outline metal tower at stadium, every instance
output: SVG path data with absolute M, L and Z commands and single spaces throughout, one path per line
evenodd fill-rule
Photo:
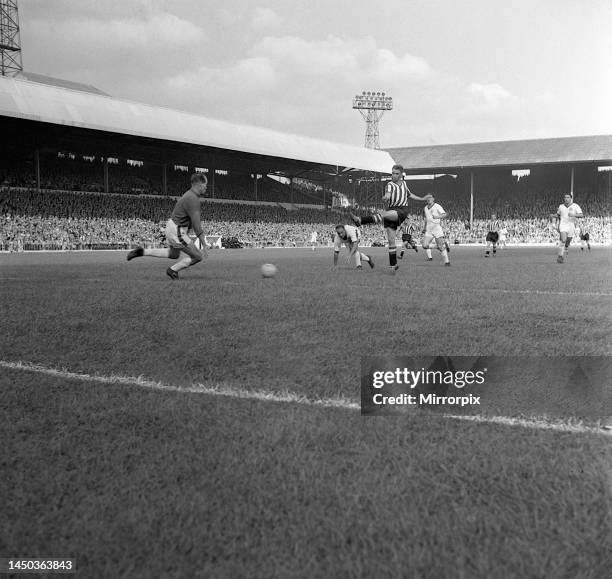
M 22 63 L 17 0 L 0 0 L 0 74 L 3 76 L 14 76 L 18 74 L 22 71 Z
M 358 95 L 353 98 L 353 104 L 352 108 L 359 110 L 366 123 L 365 148 L 380 149 L 379 132 L 379 122 L 385 111 L 392 110 L 393 106 L 392 97 L 386 96 L 385 92 L 379 92 L 363 91 L 361 95 Z

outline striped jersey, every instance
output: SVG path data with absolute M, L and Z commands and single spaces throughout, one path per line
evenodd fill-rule
M 495 219 L 496 220 L 490 220 L 488 224 L 488 231 L 493 232 L 499 232 L 501 226 L 499 220 Z
M 389 208 L 396 207 L 402 207 L 407 205 L 410 198 L 410 191 L 406 183 L 402 178 L 396 183 L 390 181 L 387 183 L 385 191 L 385 199 Z
M 405 222 L 403 226 L 402 227 L 402 232 L 406 234 L 413 234 L 417 231 L 417 227 L 415 223 L 411 222 Z

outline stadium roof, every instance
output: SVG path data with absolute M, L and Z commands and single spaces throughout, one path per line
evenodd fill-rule
M 191 153 L 197 150 L 199 162 L 205 163 L 211 150 L 215 151 L 217 168 L 226 168 L 221 162 L 231 159 L 235 166 L 240 163 L 235 153 L 240 153 L 243 166 L 248 159 L 250 170 L 256 169 L 256 160 L 268 167 L 288 168 L 277 173 L 309 178 L 316 164 L 319 171 L 338 174 L 348 170 L 356 170 L 389 173 L 394 161 L 387 152 L 345 145 L 256 127 L 225 122 L 190 113 L 118 99 L 103 95 L 14 78 L 0 77 L 0 116 L 46 124 L 57 135 L 57 127 L 80 129 L 72 134 L 86 136 L 83 131 L 97 131 L 115 138 L 115 142 L 127 142 L 124 136 L 136 137 L 150 148 L 164 146 L 169 152 L 175 144 L 183 154 L 187 152 L 185 145 L 190 145 Z M 182 160 L 178 152 L 172 159 L 176 162 Z M 130 142 L 133 151 L 137 148 L 133 137 Z
M 393 148 L 388 150 L 395 162 L 403 165 L 407 173 L 444 173 L 473 168 L 497 167 L 504 166 L 515 168 L 527 167 L 540 164 L 563 164 L 593 162 L 604 164 L 612 164 L 612 135 L 590 136 L 558 138 L 444 145 L 416 147 Z
M 92 85 L 66 80 L 30 72 L 23 71 L 19 73 L 18 78 L 33 82 L 76 90 L 95 94 L 108 96 L 107 94 L 96 87 Z

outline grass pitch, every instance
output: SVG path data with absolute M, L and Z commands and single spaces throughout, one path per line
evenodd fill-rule
M 94 383 L 0 367 L 2 451 L 0 556 L 73 556 L 83 577 L 354 577 L 606 577 L 611 563 L 612 460 L 609 436 L 459 422 L 424 413 L 384 418 L 362 418 L 356 411 Z M 554 249 L 507 249 L 486 260 L 476 248 L 453 248 L 451 269 L 409 251 L 395 277 L 385 274 L 385 250 L 372 250 L 378 269 L 331 271 L 331 250 L 220 251 L 173 283 L 163 273 L 169 262 L 151 259 L 125 263 L 125 253 L 0 255 L 0 353 L 3 361 L 23 361 L 90 374 L 140 376 L 179 388 L 194 384 L 359 401 L 360 356 L 381 355 L 478 355 L 531 356 L 610 355 L 610 250 L 572 251 L 565 265 L 556 264 Z M 258 268 L 264 262 L 276 263 L 280 273 L 273 279 L 262 279 Z M 530 406 L 517 387 L 516 415 L 527 414 Z

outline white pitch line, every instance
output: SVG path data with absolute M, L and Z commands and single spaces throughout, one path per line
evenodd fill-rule
M 433 292 L 443 292 L 447 293 L 466 292 L 472 293 L 477 292 L 515 294 L 552 295 L 572 297 L 580 296 L 593 297 L 612 297 L 612 293 L 608 292 L 583 292 L 540 290 L 533 290 L 486 288 L 475 287 L 471 288 L 432 286 L 421 287 L 411 286 L 406 286 L 411 290 L 416 291 L 425 290 Z M 374 288 L 375 286 L 371 284 L 367 284 L 359 283 L 360 284 L 351 283 L 349 287 L 359 287 Z M 386 289 L 393 286 L 382 286 Z
M 273 392 L 253 390 L 242 390 L 222 385 L 210 386 L 199 383 L 183 387 L 150 380 L 142 377 L 90 375 L 21 361 L 15 362 L 0 360 L 0 368 L 30 372 L 65 379 L 113 385 L 136 386 L 155 390 L 184 393 L 192 393 L 269 402 L 289 403 L 328 408 L 338 408 L 346 410 L 360 410 L 360 404 L 343 398 L 332 398 L 312 399 L 300 394 L 288 391 L 282 394 Z M 569 423 L 558 420 L 546 420 L 534 418 L 516 418 L 501 416 L 464 415 L 442 414 L 446 418 L 479 423 L 496 424 L 562 432 L 581 433 L 590 433 L 612 435 L 612 430 L 607 430 L 593 426 L 587 426 L 577 423 Z
M 510 293 L 524 294 L 547 295 L 574 296 L 581 296 L 612 297 L 612 293 L 600 292 L 567 292 L 543 290 L 526 290 L 506 289 L 484 288 L 462 288 L 458 289 L 454 288 L 448 288 L 448 291 L 458 291 L 481 292 Z

